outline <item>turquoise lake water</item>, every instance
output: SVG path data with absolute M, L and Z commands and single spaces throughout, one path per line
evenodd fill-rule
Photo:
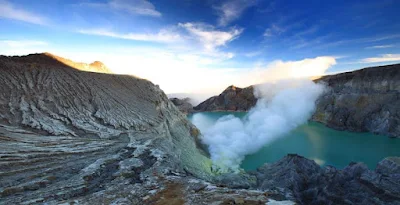
M 338 131 L 327 127 L 322 124 L 313 122 L 309 122 L 292 131 L 287 135 L 282 137 L 267 145 L 256 153 L 246 157 L 241 166 L 246 170 L 253 170 L 265 163 L 270 163 L 278 160 L 290 153 L 298 154 L 313 160 L 322 166 L 331 165 L 339 168 L 343 168 L 351 162 L 363 162 L 371 169 L 375 168 L 377 163 L 387 156 L 400 156 L 400 139 L 386 137 L 369 133 L 359 133 L 343 131 Z M 244 118 L 247 113 L 241 112 L 206 112 L 194 114 L 198 120 L 196 125 L 200 130 L 204 130 L 211 126 L 221 117 L 225 115 L 232 114 L 240 118 Z M 188 119 L 193 120 L 193 115 L 190 115 Z

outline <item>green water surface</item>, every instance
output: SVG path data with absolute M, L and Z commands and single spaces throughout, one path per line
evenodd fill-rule
M 390 156 L 400 156 L 400 139 L 368 133 L 359 133 L 335 130 L 327 127 L 322 124 L 313 122 L 310 122 L 301 126 L 282 137 L 267 145 L 256 153 L 246 157 L 241 166 L 246 170 L 253 170 L 265 163 L 270 163 L 278 160 L 290 153 L 294 153 L 312 159 L 322 166 L 331 165 L 339 168 L 343 168 L 351 162 L 363 162 L 371 169 L 375 168 L 377 163 L 384 158 Z M 216 122 L 217 119 L 225 115 L 232 114 L 243 119 L 247 113 L 239 112 L 205 112 L 193 114 L 202 119 L 197 125 L 202 130 L 206 129 Z M 194 115 L 190 115 L 188 119 L 193 120 Z

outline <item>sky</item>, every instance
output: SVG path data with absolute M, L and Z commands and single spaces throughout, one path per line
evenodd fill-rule
M 76 61 L 89 63 L 98 60 L 104 62 L 114 73 L 133 75 L 150 80 L 161 87 L 167 93 L 198 93 L 217 94 L 230 85 L 243 86 L 289 77 L 298 77 L 337 73 L 371 66 L 400 63 L 400 1 L 396 0 L 325 1 L 315 0 L 164 0 L 106 0 L 98 1 L 84 0 L 80 1 L 72 0 L 0 0 L 0 55 L 25 55 L 31 53 L 49 52 Z

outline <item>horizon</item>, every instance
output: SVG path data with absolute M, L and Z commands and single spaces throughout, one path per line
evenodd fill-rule
M 65 1 L 61 2 L 46 1 L 36 2 L 24 0 L 0 0 L 0 26 L 7 29 L 0 34 L 0 55 L 22 55 L 47 52 L 78 62 L 90 63 L 96 61 L 101 61 L 116 74 L 128 74 L 147 79 L 158 85 L 168 94 L 192 93 L 207 95 L 219 93 L 230 85 L 241 87 L 287 78 L 292 78 L 334 74 L 369 67 L 400 63 L 400 24 L 395 23 L 400 18 L 396 13 L 400 3 L 395 1 L 340 1 L 333 3 L 322 3 L 315 1 L 296 3 L 289 1 L 234 0 L 224 1 L 173 1 L 177 4 L 162 1 L 150 0 Z

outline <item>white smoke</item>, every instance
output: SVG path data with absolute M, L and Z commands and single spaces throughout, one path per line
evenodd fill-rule
M 271 82 L 255 86 L 254 93 L 258 100 L 256 106 L 250 110 L 246 117 L 242 119 L 230 115 L 220 118 L 216 123 L 212 124 L 203 122 L 204 120 L 193 116 L 193 123 L 200 128 L 203 134 L 202 142 L 208 146 L 214 166 L 221 172 L 239 171 L 239 167 L 245 156 L 256 152 L 269 143 L 278 138 L 283 136 L 300 125 L 306 123 L 314 111 L 317 98 L 324 92 L 324 85 L 316 84 L 307 77 L 322 75 L 329 68 L 336 63 L 335 59 L 331 57 L 318 57 L 313 59 L 306 59 L 299 61 L 292 61 L 286 62 L 278 61 L 271 64 L 264 69 L 254 71 L 252 75 L 248 76 L 244 75 L 242 79 L 251 78 L 255 83 L 264 82 Z
M 311 116 L 315 108 L 315 102 L 319 95 L 323 93 L 324 89 L 323 85 L 315 83 L 309 80 L 286 80 L 271 84 L 256 85 L 255 94 L 259 98 L 255 107 L 251 109 L 247 116 L 242 120 L 232 115 L 225 116 L 221 118 L 211 127 L 203 131 L 203 143 L 209 146 L 209 150 L 211 154 L 211 159 L 220 172 L 238 171 L 241 163 L 246 155 L 251 154 L 256 152 L 267 144 L 278 138 L 283 136 L 300 125 L 305 123 Z

